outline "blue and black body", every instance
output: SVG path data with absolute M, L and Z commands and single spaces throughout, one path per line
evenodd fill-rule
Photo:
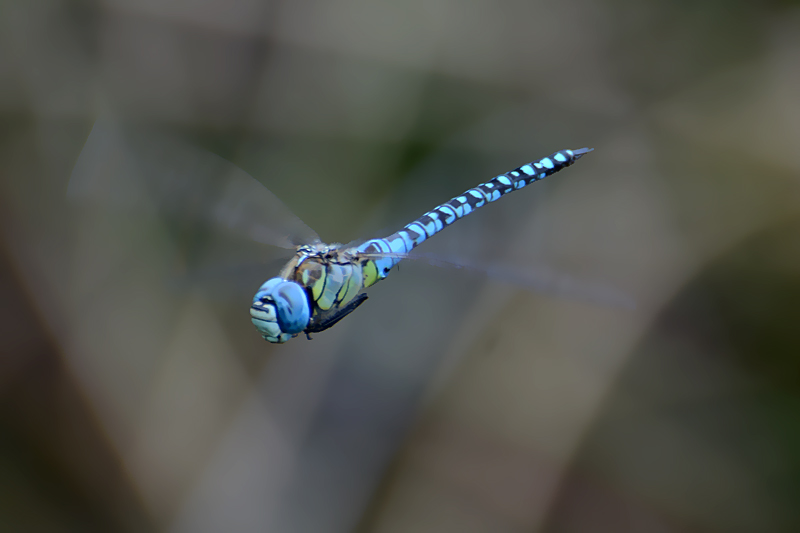
M 281 344 L 302 332 L 307 334 L 322 331 L 332 326 L 368 299 L 363 290 L 387 277 L 391 269 L 416 247 L 451 224 L 485 205 L 569 166 L 593 149 L 582 148 L 574 150 L 561 150 L 549 156 L 522 166 L 470 189 L 433 209 L 386 238 L 372 239 L 352 248 L 315 242 L 298 247 L 296 254 L 277 276 L 264 283 L 254 297 L 251 309 L 252 322 L 267 341 Z

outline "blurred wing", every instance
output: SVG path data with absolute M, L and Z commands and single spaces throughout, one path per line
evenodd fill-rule
M 359 254 L 366 258 L 393 257 L 422 261 L 433 266 L 462 269 L 487 276 L 494 280 L 519 286 L 527 290 L 545 295 L 631 310 L 636 309 L 636 303 L 633 298 L 621 291 L 603 284 L 583 281 L 564 274 L 557 273 L 545 268 L 518 268 L 506 265 L 490 265 L 461 258 L 443 257 L 428 253 L 411 252 L 406 254 Z
M 298 218 L 268 189 L 234 164 L 216 155 L 161 133 L 123 125 L 101 119 L 96 122 L 72 172 L 67 193 L 70 200 L 98 202 L 112 209 L 154 210 L 192 222 L 207 223 L 230 230 L 258 242 L 288 248 L 319 241 L 318 235 Z
M 259 261 L 255 260 L 247 261 L 205 261 L 194 267 L 188 268 L 186 271 L 168 275 L 165 280 L 165 287 L 170 290 L 178 292 L 185 292 L 196 289 L 203 293 L 207 297 L 216 301 L 227 301 L 245 298 L 251 298 L 256 289 L 267 279 L 276 275 L 287 261 L 287 256 Z

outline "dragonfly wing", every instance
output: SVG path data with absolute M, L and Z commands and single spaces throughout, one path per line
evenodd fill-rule
M 485 269 L 486 274 L 492 279 L 524 287 L 535 292 L 560 298 L 577 300 L 600 305 L 632 310 L 636 309 L 635 299 L 620 290 L 605 284 L 583 280 L 544 268 L 519 269 L 504 265 L 496 265 Z
M 266 279 L 275 275 L 288 260 L 288 257 L 278 257 L 270 260 L 256 261 L 227 261 L 223 262 L 216 260 L 202 261 L 198 264 L 168 275 L 165 279 L 165 287 L 170 290 L 179 292 L 185 292 L 196 289 L 214 300 L 225 301 L 247 299 L 251 299 L 254 292 Z
M 288 248 L 319 241 L 318 235 L 298 218 L 268 189 L 240 168 L 218 156 L 163 133 L 104 120 L 97 120 L 71 174 L 67 195 L 74 201 L 95 201 L 114 209 L 148 210 L 178 217 L 188 222 L 204 223 L 227 229 L 258 242 Z
M 520 268 L 507 265 L 487 264 L 462 258 L 446 257 L 435 254 L 414 251 L 404 254 L 383 253 L 379 254 L 361 254 L 362 257 L 373 258 L 389 257 L 407 260 L 421 261 L 436 267 L 463 269 L 470 272 L 486 276 L 496 281 L 516 285 L 536 293 L 567 299 L 632 310 L 636 308 L 636 301 L 624 292 L 604 284 L 584 281 L 562 273 L 558 273 L 546 268 Z

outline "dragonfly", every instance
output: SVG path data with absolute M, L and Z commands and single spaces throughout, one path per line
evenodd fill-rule
M 352 244 L 327 244 L 263 185 L 237 166 L 210 152 L 206 152 L 170 136 L 105 120 L 97 120 L 72 171 L 67 193 L 72 200 L 92 199 L 113 205 L 115 209 L 155 209 L 219 226 L 259 242 L 293 250 L 294 254 L 276 276 L 267 280 L 257 289 L 250 306 L 251 321 L 263 338 L 270 343 L 282 344 L 303 333 L 307 336 L 329 329 L 364 303 L 368 297 L 366 290 L 385 278 L 399 262 L 412 257 L 412 250 L 460 219 L 512 192 L 522 189 L 569 166 L 594 149 L 563 149 L 488 180 L 437 206 L 389 236 Z

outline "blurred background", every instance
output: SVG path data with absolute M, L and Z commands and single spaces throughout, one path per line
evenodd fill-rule
M 799 531 L 800 517 L 800 3 L 793 1 L 467 0 L 333 0 L 29 1 L 0 4 L 0 531 L 545 532 Z M 592 146 L 596 151 L 552 178 L 485 208 L 422 245 L 420 251 L 509 266 L 538 279 L 545 271 L 544 292 L 468 272 L 411 262 L 370 290 L 370 300 L 330 331 L 275 347 L 263 341 L 249 322 L 248 307 L 255 289 L 280 268 L 276 251 L 158 211 L 121 213 L 114 205 L 77 206 L 67 200 L 67 182 L 97 116 L 146 123 L 231 161 L 262 182 L 328 243 L 383 236 L 465 189 L 558 149 Z M 585 297 L 584 284 L 597 284 L 635 299 L 634 310 Z

